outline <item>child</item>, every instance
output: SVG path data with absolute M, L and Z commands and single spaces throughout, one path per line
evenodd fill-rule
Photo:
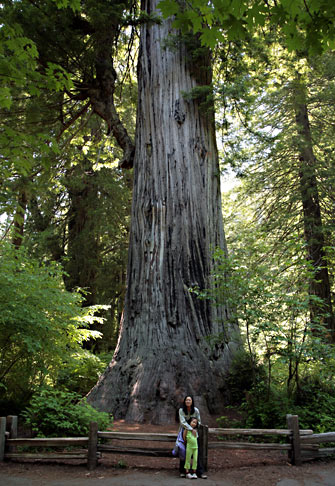
M 197 479 L 196 471 L 197 467 L 198 449 L 197 438 L 198 434 L 196 430 L 198 426 L 198 422 L 197 418 L 193 417 L 187 423 L 192 427 L 192 431 L 185 429 L 184 432 L 184 440 L 186 443 L 186 455 L 185 464 L 186 478 L 191 479 Z M 192 472 L 190 472 L 191 457 L 192 459 Z M 194 431 L 196 432 L 194 435 Z

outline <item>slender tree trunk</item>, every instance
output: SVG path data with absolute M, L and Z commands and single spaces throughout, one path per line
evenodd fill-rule
M 23 188 L 19 190 L 16 212 L 14 218 L 14 229 L 12 241 L 13 244 L 16 249 L 20 248 L 22 244 L 24 233 L 25 219 L 25 215 L 27 207 L 27 202 L 28 202 L 26 190 Z
M 176 407 L 186 393 L 192 393 L 204 416 L 209 412 L 218 412 L 223 405 L 225 396 L 225 375 L 238 340 L 238 327 L 228 323 L 228 308 L 211 306 L 210 301 L 198 299 L 189 289 L 196 286 L 202 289 L 209 287 L 212 267 L 212 252 L 216 246 L 225 247 L 221 213 L 220 176 L 215 135 L 213 110 L 201 110 L 201 100 L 189 97 L 187 102 L 183 96 L 197 86 L 197 80 L 206 78 L 210 82 L 209 54 L 201 56 L 202 66 L 197 64 L 181 42 L 172 49 L 163 47 L 172 29 L 169 22 L 142 26 L 138 73 L 139 91 L 133 200 L 126 297 L 118 344 L 114 357 L 108 368 L 88 397 L 90 403 L 100 409 L 111 412 L 116 418 L 122 417 L 129 421 L 172 422 Z M 225 343 L 212 349 L 207 345 L 206 336 L 220 333 L 225 334 Z M 142 8 L 149 13 L 155 9 L 156 0 L 144 0 Z
M 68 262 L 65 268 L 67 273 L 65 280 L 66 288 L 70 291 L 77 287 L 86 289 L 85 300 L 85 305 L 87 306 L 96 304 L 96 283 L 97 269 L 99 265 L 99 249 L 96 224 L 95 219 L 98 200 L 98 190 L 91 164 L 86 158 L 81 163 L 76 165 L 69 175 L 66 182 L 69 193 L 70 203 L 70 207 L 68 215 L 68 250 L 67 254 Z
M 29 205 L 28 208 L 31 215 L 33 231 L 40 233 L 46 232 L 48 229 L 47 243 L 46 245 L 47 251 L 45 252 L 50 254 L 52 259 L 57 262 L 61 261 L 64 257 L 64 246 L 63 242 L 54 230 L 52 221 L 53 219 L 54 213 L 49 207 L 47 211 L 42 211 L 39 206 L 39 202 L 36 197 L 32 196 L 29 201 Z M 53 209 L 55 203 L 53 200 L 50 205 Z
M 308 259 L 312 264 L 315 271 L 314 277 L 310 283 L 310 294 L 321 299 L 324 305 L 323 308 L 312 300 L 310 305 L 311 319 L 317 322 L 320 318 L 320 315 L 328 314 L 328 317 L 321 318 L 325 323 L 329 331 L 329 340 L 334 343 L 335 337 L 335 322 L 333 313 L 329 277 L 327 263 L 324 250 L 324 236 L 315 166 L 316 166 L 316 160 L 314 154 L 304 86 L 298 81 L 295 86 L 295 110 L 297 129 L 300 136 L 299 147 L 299 154 L 300 168 L 299 172 L 300 184 L 300 191 L 303 209 L 304 232 Z

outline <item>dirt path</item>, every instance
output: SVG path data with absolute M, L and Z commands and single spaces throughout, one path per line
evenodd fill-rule
M 177 468 L 173 470 L 159 469 L 121 469 L 101 466 L 94 472 L 88 473 L 85 466 L 53 465 L 31 464 L 15 464 L 0 466 L 0 486 L 159 486 L 189 486 L 190 480 L 178 478 Z M 251 467 L 247 466 L 234 469 L 224 469 L 212 473 L 209 471 L 207 480 L 198 479 L 195 484 L 207 486 L 335 486 L 335 460 L 331 463 L 320 463 L 306 464 L 300 467 L 259 465 Z

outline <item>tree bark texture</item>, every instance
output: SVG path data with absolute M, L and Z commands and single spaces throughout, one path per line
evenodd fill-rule
M 295 92 L 295 112 L 297 129 L 300 136 L 299 155 L 299 168 L 300 190 L 301 198 L 303 209 L 304 233 L 306 243 L 307 257 L 316 272 L 310 283 L 310 294 L 319 297 L 324 304 L 324 308 L 312 301 L 310 307 L 312 320 L 317 320 L 320 314 L 328 313 L 327 317 L 323 318 L 329 331 L 329 340 L 334 343 L 335 337 L 335 322 L 332 307 L 330 284 L 327 262 L 324 249 L 324 234 L 321 213 L 316 172 L 316 161 L 314 153 L 310 126 L 306 101 L 305 88 L 301 83 L 297 82 Z
M 213 266 L 212 253 L 215 247 L 225 248 L 221 209 L 220 180 L 213 111 L 201 109 L 201 99 L 183 96 L 197 86 L 198 81 L 205 78 L 210 82 L 210 56 L 202 56 L 202 65 L 195 65 L 184 44 L 178 43 L 172 48 L 165 48 L 169 34 L 173 33 L 170 22 L 165 21 L 161 24 L 146 24 L 142 26 L 138 72 L 139 92 L 135 156 L 134 163 L 135 168 L 126 298 L 118 343 L 112 362 L 88 396 L 88 401 L 97 408 L 129 421 L 164 423 L 174 420 L 175 410 L 186 394 L 193 394 L 202 415 L 219 412 L 225 400 L 225 375 L 239 339 L 237 325 L 227 325 L 229 310 L 221 306 L 214 306 L 207 300 L 200 300 L 190 289 L 195 286 L 201 289 L 210 287 L 210 274 Z M 213 349 L 208 346 L 205 337 L 222 333 L 225 337 L 225 343 Z M 156 9 L 156 0 L 143 0 L 141 7 L 149 13 Z

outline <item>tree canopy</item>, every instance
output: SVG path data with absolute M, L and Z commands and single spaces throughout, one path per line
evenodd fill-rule
M 273 0 L 266 1 L 262 0 L 214 0 L 207 2 L 200 0 L 191 0 L 185 3 L 174 0 L 161 0 L 159 6 L 165 16 L 176 15 L 174 26 L 183 30 L 191 29 L 195 33 L 199 33 L 202 43 L 214 48 L 217 42 L 244 40 L 251 34 L 266 26 L 275 31 L 279 30 L 284 36 L 287 47 L 291 50 L 307 51 L 313 54 L 319 54 L 324 51 L 335 47 L 335 29 L 334 25 L 335 9 L 332 0 L 283 0 L 279 1 Z

